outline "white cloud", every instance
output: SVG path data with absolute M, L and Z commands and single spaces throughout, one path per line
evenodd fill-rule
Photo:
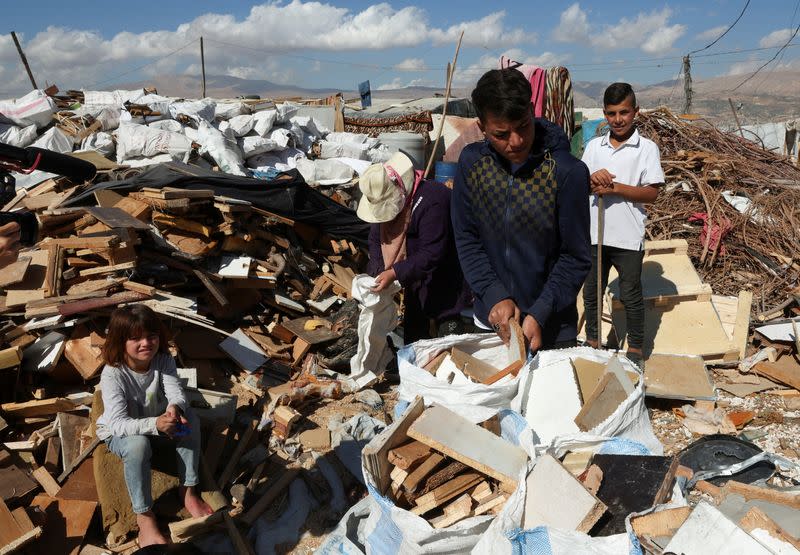
M 263 67 L 265 57 L 315 50 L 331 53 L 362 50 L 369 51 L 430 45 L 455 44 L 461 30 L 465 31 L 463 46 L 497 47 L 508 43 L 529 43 L 535 39 L 535 34 L 513 27 L 513 20 L 503 11 L 496 11 L 480 18 L 456 23 L 446 28 L 436 27 L 429 19 L 428 12 L 421 6 L 394 7 L 388 3 L 379 3 L 357 10 L 322 1 L 289 0 L 289 2 L 271 1 L 254 5 L 245 17 L 238 19 L 230 14 L 208 13 L 191 19 L 173 29 L 139 33 L 121 32 L 109 38 L 97 31 L 51 26 L 32 36 L 20 36 L 34 74 L 65 87 L 92 87 L 149 62 L 147 70 L 131 71 L 131 79 L 168 70 L 184 71 L 186 67 L 199 61 L 199 37 L 204 37 L 206 74 L 255 74 Z M 4 81 L 2 89 L 28 92 L 27 78 L 21 69 L 13 43 L 8 35 L 0 35 L 0 65 L 11 78 Z M 152 61 L 179 49 L 167 58 L 158 62 Z M 311 72 L 316 70 L 313 62 L 308 62 Z M 300 74 L 308 73 L 306 66 Z M 272 74 L 261 77 L 273 79 Z M 337 59 L 335 54 L 326 57 Z
M 586 43 L 598 49 L 609 50 L 628 48 L 639 48 L 643 51 L 650 54 L 660 53 L 671 49 L 676 40 L 685 34 L 687 26 L 679 24 L 668 25 L 672 13 L 669 7 L 647 13 L 641 12 L 632 19 L 624 18 L 614 25 L 607 24 L 590 26 L 587 12 L 582 10 L 579 3 L 574 3 L 562 12 L 559 24 L 553 32 L 553 38 L 559 42 Z
M 394 69 L 404 71 L 417 71 L 426 70 L 427 66 L 424 60 L 420 58 L 407 58 L 394 66 Z
M 728 27 L 727 25 L 723 25 L 711 28 L 699 34 L 695 37 L 697 40 L 701 40 L 708 41 L 717 39 Z
M 793 29 L 787 28 L 774 31 L 760 39 L 759 44 L 762 48 L 778 47 L 783 45 L 789 40 L 793 33 Z
M 764 64 L 765 60 L 755 59 L 734 63 L 730 66 L 726 74 L 730 76 L 735 75 L 744 75 L 752 73 Z M 758 75 L 765 75 L 769 71 L 795 70 L 800 67 L 800 63 L 797 59 L 779 63 L 774 62 L 765 67 Z
M 415 79 L 405 82 L 399 77 L 395 77 L 391 82 L 385 83 L 377 87 L 376 90 L 395 90 L 410 87 L 424 86 L 429 87 L 436 85 L 425 79 Z

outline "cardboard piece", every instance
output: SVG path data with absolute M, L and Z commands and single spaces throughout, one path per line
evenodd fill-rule
M 540 526 L 549 526 L 565 530 L 574 530 L 587 533 L 607 509 L 605 504 L 592 494 L 556 459 L 548 453 L 539 458 L 526 480 L 526 492 L 523 528 L 530 529 Z

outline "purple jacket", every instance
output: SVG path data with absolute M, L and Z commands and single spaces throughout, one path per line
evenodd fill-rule
M 457 316 L 461 311 L 471 305 L 471 293 L 464 279 L 460 266 L 454 241 L 450 213 L 451 190 L 443 185 L 431 180 L 425 180 L 420 183 L 412 201 L 412 215 L 406 237 L 407 259 L 394 265 L 397 278 L 408 294 L 415 295 L 426 317 L 439 321 Z M 368 266 L 369 275 L 376 276 L 385 270 L 380 245 L 380 224 L 372 224 L 369 237 L 370 260 Z

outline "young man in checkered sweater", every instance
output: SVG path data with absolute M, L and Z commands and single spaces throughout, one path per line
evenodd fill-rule
M 531 86 L 517 69 L 490 70 L 482 76 L 472 94 L 472 101 L 486 140 L 466 146 L 460 156 L 454 184 L 451 213 L 457 250 L 464 275 L 475 296 L 474 314 L 476 327 L 496 330 L 505 340 L 509 335 L 508 325 L 511 318 L 520 321 L 532 352 L 542 348 L 559 348 L 575 345 L 577 332 L 577 295 L 590 267 L 589 232 L 589 214 L 586 198 L 589 193 L 589 171 L 582 162 L 571 155 L 567 138 L 560 128 L 546 120 L 534 118 L 531 106 Z

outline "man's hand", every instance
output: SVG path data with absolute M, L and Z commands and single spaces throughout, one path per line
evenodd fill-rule
M 531 354 L 536 352 L 542 347 L 542 330 L 540 325 L 533 316 L 528 315 L 523 319 L 522 329 L 525 336 L 529 343 Z
M 396 280 L 396 274 L 395 269 L 391 268 L 381 273 L 375 278 L 376 284 L 372 287 L 372 291 L 379 292 L 385 289 Z
M 20 246 L 20 225 L 16 222 L 10 222 L 0 227 L 0 268 L 4 267 L 16 261 L 18 257 Z
M 504 299 L 493 306 L 489 313 L 488 317 L 489 323 L 505 344 L 509 343 L 510 339 L 509 320 L 513 319 L 519 321 L 521 312 L 512 299 Z
M 597 192 L 613 188 L 614 179 L 616 176 L 605 169 L 600 169 L 590 175 L 590 180 L 591 192 L 594 194 L 603 194 Z

